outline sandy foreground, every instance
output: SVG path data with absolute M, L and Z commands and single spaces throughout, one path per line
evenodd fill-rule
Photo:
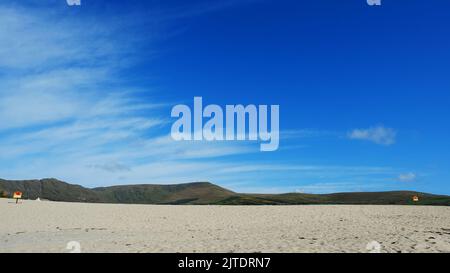
M 70 252 L 66 247 L 69 242 L 74 241 L 80 244 L 82 252 L 285 252 L 368 252 L 367 244 L 375 240 L 379 243 L 381 252 L 450 252 L 450 207 L 388 206 L 165 206 L 143 205 L 91 204 L 24 201 L 17 206 L 13 200 L 0 199 L 0 252 Z M 376 244 L 372 243 L 372 250 L 376 248 Z

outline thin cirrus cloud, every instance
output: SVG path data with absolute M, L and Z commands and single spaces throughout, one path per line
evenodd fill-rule
M 349 139 L 369 141 L 380 145 L 389 146 L 395 144 L 397 134 L 396 130 L 382 126 L 375 126 L 377 127 L 372 127 L 365 129 L 355 129 L 348 133 L 348 137 Z
M 45 177 L 55 177 L 78 183 L 96 185 L 115 183 L 164 181 L 180 182 L 210 177 L 212 170 L 220 169 L 221 163 L 215 163 L 212 169 L 204 162 L 195 162 L 203 160 L 258 151 L 243 143 L 223 143 L 173 142 L 167 132 L 169 111 L 167 104 L 148 98 L 152 91 L 136 87 L 120 80 L 121 69 L 125 60 L 127 65 L 132 65 L 133 59 L 128 57 L 132 49 L 138 49 L 137 41 L 124 36 L 122 29 L 130 23 L 118 21 L 98 24 L 92 29 L 89 20 L 75 20 L 44 8 L 27 8 L 16 5 L 0 4 L 0 36 L 5 38 L 0 40 L 0 159 L 2 176 L 15 179 Z M 146 93 L 145 100 L 141 99 L 139 93 Z M 187 159 L 194 163 L 183 163 Z M 130 180 L 122 181 L 125 176 Z
M 104 24 L 96 24 L 95 28 L 91 27 L 91 21 L 67 16 L 64 12 L 58 13 L 51 7 L 37 5 L 32 7 L 15 3 L 2 3 L 0 5 L 0 79 L 0 158 L 3 167 L 7 164 L 13 166 L 2 170 L 5 175 L 17 168 L 15 178 L 29 176 L 23 168 L 24 164 L 34 165 L 38 163 L 41 168 L 49 170 L 58 168 L 67 159 L 91 158 L 95 155 L 110 153 L 124 147 L 127 143 L 138 140 L 153 129 L 163 125 L 168 121 L 161 114 L 164 104 L 151 100 L 141 100 L 137 94 L 142 93 L 151 94 L 152 90 L 143 90 L 120 80 L 120 71 L 124 64 L 130 65 L 128 56 L 136 46 L 136 41 L 126 36 L 121 29 L 125 23 L 118 20 L 112 24 L 106 19 Z M 111 163 L 90 163 L 94 166 L 112 166 Z
M 410 173 L 404 173 L 399 175 L 398 177 L 398 181 L 403 182 L 415 182 L 417 178 L 417 175 L 414 173 L 412 172 L 408 172 Z
M 116 90 L 104 90 L 106 85 L 114 86 L 119 64 L 122 64 L 128 52 L 126 48 L 132 49 L 132 44 L 118 42 L 124 35 L 118 35 L 118 29 L 111 25 L 99 25 L 94 28 L 89 26 L 90 22 L 76 21 L 48 9 L 40 8 L 26 8 L 18 4 L 14 5 L 8 5 L 3 2 L 0 6 L 0 58 L 0 123 L 0 130 L 15 128 L 20 128 L 58 122 L 63 120 L 76 119 L 89 113 L 100 110 L 102 106 L 109 102 L 114 93 L 121 94 L 121 98 L 116 98 L 115 103 L 120 105 L 114 110 L 123 111 L 126 103 L 130 107 L 130 96 L 124 96 L 123 93 L 135 91 L 131 86 L 126 86 Z M 108 113 L 113 111 L 115 105 L 109 105 Z

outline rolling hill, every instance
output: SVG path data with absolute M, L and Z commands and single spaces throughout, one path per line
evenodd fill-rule
M 246 194 L 236 193 L 208 182 L 202 182 L 172 185 L 130 185 L 105 187 L 89 189 L 54 179 L 30 180 L 13 181 L 0 179 L 0 192 L 10 197 L 14 191 L 22 191 L 25 199 L 34 199 L 39 198 L 53 201 L 76 202 L 105 203 L 144 204 L 174 204 L 209 205 L 273 205 L 328 204 L 375 204 L 380 205 L 384 204 L 401 205 L 450 205 L 450 196 L 438 195 L 407 191 L 381 192 L 364 192 L 325 194 L 308 194 L 298 193 L 276 194 Z M 413 195 L 419 196 L 420 202 L 412 202 Z
M 214 203 L 234 195 L 235 193 L 210 183 L 204 182 L 173 185 L 137 185 L 115 186 L 89 189 L 54 179 L 31 180 L 11 181 L 0 179 L 0 192 L 5 191 L 9 197 L 15 191 L 22 191 L 25 199 L 33 199 L 40 198 L 54 201 L 77 202 L 104 203 L 152 204 L 207 204 Z

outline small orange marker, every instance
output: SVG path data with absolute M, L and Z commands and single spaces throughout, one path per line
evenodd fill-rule
M 22 198 L 22 192 L 18 191 L 16 191 L 15 193 L 14 191 L 13 198 L 14 199 L 16 199 L 16 205 L 18 202 L 18 200 Z

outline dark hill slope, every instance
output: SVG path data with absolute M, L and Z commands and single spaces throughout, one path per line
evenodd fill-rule
M 113 203 L 155 204 L 210 204 L 227 198 L 236 194 L 235 193 L 210 183 L 204 182 L 200 182 L 198 183 L 193 183 L 173 185 L 142 185 L 116 186 L 92 189 L 92 190 L 101 196 L 104 202 Z
M 33 199 L 40 198 L 55 201 L 78 202 L 107 203 L 151 204 L 208 204 L 215 203 L 234 195 L 235 193 L 210 183 L 205 182 L 201 183 L 193 183 L 174 185 L 135 185 L 117 186 L 89 189 L 81 186 L 69 184 L 55 179 L 9 181 L 0 179 L 0 191 L 5 191 L 10 197 L 14 191 L 22 191 L 25 199 Z
M 224 205 L 285 205 L 318 204 L 328 205 L 335 204 L 356 204 L 387 205 L 437 205 L 450 206 L 450 196 L 436 195 L 424 193 L 408 191 L 393 191 L 391 192 L 357 192 L 345 193 L 323 194 L 307 194 L 299 193 L 277 194 L 239 194 L 220 201 L 215 204 Z M 419 202 L 412 202 L 412 196 L 419 196 Z
M 31 180 L 9 181 L 0 179 L 0 191 L 6 191 L 9 195 L 16 191 L 22 191 L 25 199 L 34 199 L 38 198 L 51 200 L 54 201 L 79 202 L 100 202 L 101 198 L 91 190 L 78 185 L 74 185 L 54 179 Z

